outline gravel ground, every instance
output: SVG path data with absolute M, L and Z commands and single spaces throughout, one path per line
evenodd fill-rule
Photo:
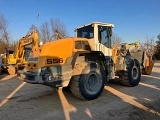
M 54 90 L 49 87 L 41 85 L 35 85 L 29 84 L 17 79 L 16 75 L 0 75 L 0 120 L 60 120 L 68 119 L 75 120 L 88 120 L 92 119 L 97 120 L 131 120 L 129 119 L 136 120 L 156 120 L 160 119 L 160 63 L 155 63 L 153 70 L 151 75 L 147 76 L 143 75 L 141 81 L 139 85 L 135 87 L 127 87 L 121 85 L 115 80 L 109 83 L 109 86 L 105 86 L 103 93 L 100 97 L 96 99 L 91 101 L 87 101 L 81 100 L 73 96 L 71 92 L 66 89 L 62 89 Z

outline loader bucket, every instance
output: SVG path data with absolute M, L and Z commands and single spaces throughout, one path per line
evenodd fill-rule
M 149 75 L 151 74 L 153 66 L 154 66 L 154 61 L 153 61 L 151 56 L 147 56 L 146 53 L 147 52 L 142 51 L 138 51 L 136 52 L 131 52 L 131 55 L 138 60 L 141 65 L 142 74 Z
M 153 66 L 154 66 L 154 62 L 150 56 L 149 57 L 145 59 L 145 63 L 144 72 L 143 70 L 144 74 L 149 75 L 151 74 Z
M 117 55 L 117 48 L 113 48 L 112 51 L 113 62 L 116 63 Z

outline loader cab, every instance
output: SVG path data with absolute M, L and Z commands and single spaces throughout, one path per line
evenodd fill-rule
M 90 43 L 92 50 L 101 51 L 107 56 L 111 56 L 111 44 L 112 28 L 115 26 L 112 24 L 98 22 L 94 22 L 90 24 L 89 24 L 76 28 L 76 37 L 80 37 L 89 39 L 88 42 Z

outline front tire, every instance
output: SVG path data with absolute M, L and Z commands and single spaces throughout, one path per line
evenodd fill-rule
M 122 76 L 120 76 L 120 83 L 127 86 L 137 86 L 139 84 L 141 77 L 141 73 L 139 61 L 136 59 L 132 59 L 134 60 L 131 60 L 130 64 L 127 65 L 127 70 L 125 71 L 124 72 Z
M 89 61 L 90 62 L 83 62 L 76 65 L 74 69 L 73 74 L 74 74 L 71 80 L 70 87 L 70 89 L 73 94 L 74 95 L 79 98 L 82 99 L 92 100 L 95 99 L 100 96 L 104 88 L 104 80 L 103 76 L 101 72 L 101 69 L 98 63 Z

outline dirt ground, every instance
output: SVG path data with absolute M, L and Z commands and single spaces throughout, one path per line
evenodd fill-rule
M 88 120 L 92 119 L 97 120 L 131 120 L 129 119 L 136 120 L 156 120 L 160 119 L 160 63 L 155 63 L 153 70 L 151 75 L 147 76 L 143 75 L 141 81 L 139 85 L 135 87 L 128 87 L 120 85 L 116 80 L 109 83 L 109 86 L 105 86 L 104 90 L 101 96 L 97 100 L 87 101 L 81 100 L 73 96 L 69 90 L 65 89 L 54 90 L 51 88 L 46 86 L 29 84 L 17 79 L 16 75 L 0 75 L 0 120 L 60 120 L 68 119 L 75 120 Z

